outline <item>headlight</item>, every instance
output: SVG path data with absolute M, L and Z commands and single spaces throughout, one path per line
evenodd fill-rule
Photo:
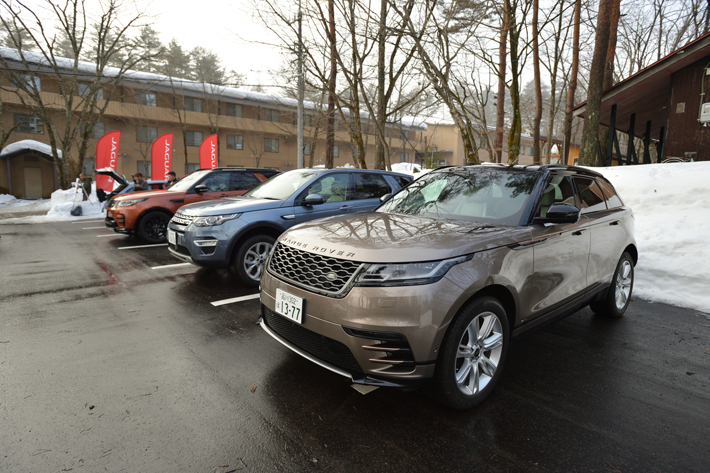
M 119 207 L 124 207 L 134 205 L 140 202 L 146 201 L 147 199 L 148 198 L 144 198 L 142 199 L 124 200 L 120 200 L 116 202 L 116 206 Z
M 460 257 L 439 261 L 417 263 L 401 264 L 371 264 L 365 267 L 365 269 L 356 280 L 356 285 L 361 286 L 397 286 L 430 284 L 440 280 L 448 271 L 452 266 L 471 260 L 474 255 L 468 255 Z
M 193 224 L 199 227 L 204 227 L 221 225 L 225 222 L 239 217 L 242 213 L 235 213 L 237 214 L 222 215 L 203 217 L 197 217 L 193 220 Z

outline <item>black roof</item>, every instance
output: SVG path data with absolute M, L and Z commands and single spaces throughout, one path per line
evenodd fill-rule
M 452 168 L 479 169 L 492 169 L 501 170 L 541 172 L 548 173 L 559 171 L 568 172 L 572 174 L 580 174 L 595 178 L 604 177 L 603 175 L 588 168 L 576 166 L 555 164 L 541 165 L 514 165 L 494 163 L 488 163 L 481 165 L 458 166 L 454 165 L 438 167 L 434 170 L 439 170 Z

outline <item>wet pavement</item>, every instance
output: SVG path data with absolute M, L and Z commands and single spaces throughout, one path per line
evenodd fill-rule
M 623 320 L 596 319 L 588 309 L 513 343 L 499 387 L 484 404 L 468 412 L 457 412 L 440 405 L 423 390 L 408 392 L 383 388 L 362 396 L 342 378 L 291 353 L 255 325 L 259 310 L 258 299 L 215 307 L 209 303 L 256 292 L 241 286 L 233 276 L 190 266 L 155 267 L 180 263 L 162 247 L 119 249 L 144 243 L 100 229 L 101 222 L 0 225 L 0 471 L 171 471 L 219 472 L 250 471 L 524 471 L 595 472 L 706 471 L 710 470 L 710 317 L 694 311 L 635 300 Z

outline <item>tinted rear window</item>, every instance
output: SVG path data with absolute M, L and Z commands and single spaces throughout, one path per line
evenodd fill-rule
M 614 188 L 611 184 L 600 178 L 597 182 L 601 187 L 603 191 L 605 197 L 607 201 L 607 205 L 609 209 L 616 208 L 623 206 L 623 203 Z
M 574 180 L 576 184 L 578 193 L 581 200 L 581 213 L 583 214 L 597 211 L 606 210 L 606 205 L 604 200 L 604 196 L 598 184 L 592 179 L 574 177 Z

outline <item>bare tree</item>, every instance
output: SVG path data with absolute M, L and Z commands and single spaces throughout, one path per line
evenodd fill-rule
M 564 138 L 564 148 L 561 154 L 563 158 L 563 163 L 567 164 L 569 157 L 569 153 L 571 141 L 573 112 L 575 95 L 577 87 L 577 81 L 579 58 L 579 47 L 581 14 L 581 0 L 575 0 L 573 22 L 573 37 L 572 56 L 570 76 L 568 87 L 563 130 Z
M 0 56 L 0 63 L 5 75 L 23 106 L 43 121 L 49 140 L 61 187 L 68 187 L 71 179 L 70 172 L 71 150 L 76 138 L 79 137 L 78 163 L 82 163 L 95 126 L 101 119 L 126 72 L 145 57 L 130 53 L 127 59 L 115 68 L 109 68 L 109 62 L 118 55 L 122 39 L 128 36 L 143 15 L 137 14 L 124 19 L 120 3 L 116 0 L 102 1 L 102 12 L 96 20 L 89 19 L 83 0 L 65 0 L 61 5 L 47 1 L 44 9 L 19 0 L 2 0 L 0 6 L 3 10 L 0 21 L 7 31 L 26 30 L 35 53 L 28 52 L 26 46 L 13 35 L 9 40 L 15 52 L 11 55 Z M 49 99 L 43 94 L 37 81 L 27 79 L 39 75 L 51 78 L 59 88 L 59 104 L 54 103 L 56 95 Z M 64 59 L 56 55 L 58 42 L 62 36 L 70 40 L 72 56 Z M 57 25 L 56 31 L 47 29 L 47 10 Z M 92 58 L 91 64 L 80 61 L 84 54 Z

